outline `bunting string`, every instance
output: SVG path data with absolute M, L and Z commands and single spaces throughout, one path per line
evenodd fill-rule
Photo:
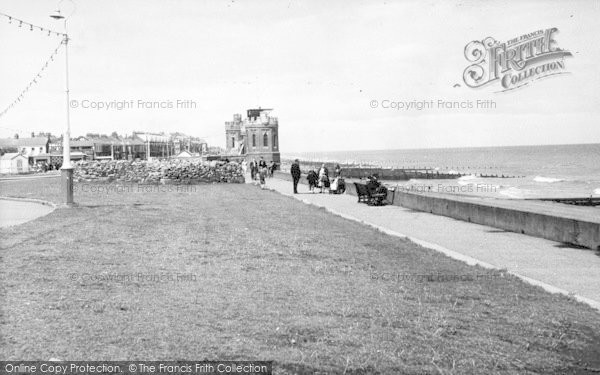
M 64 44 L 65 40 L 63 39 L 60 44 L 56 47 L 50 56 L 45 62 L 39 71 L 29 83 L 21 92 L 12 103 L 5 108 L 0 114 L 0 118 L 3 116 L 23 99 L 25 95 L 30 89 L 34 85 L 38 83 L 38 80 L 42 78 L 42 74 L 46 69 L 51 62 L 54 61 L 54 57 L 58 54 L 60 47 Z
M 53 30 L 38 26 L 27 22 L 6 14 L 0 12 L 0 16 L 7 18 L 9 24 L 13 24 L 20 28 L 24 28 L 25 30 L 29 29 L 31 31 L 38 30 L 43 33 L 47 33 L 47 37 L 53 35 L 64 37 L 66 36 L 66 34 L 57 32 Z

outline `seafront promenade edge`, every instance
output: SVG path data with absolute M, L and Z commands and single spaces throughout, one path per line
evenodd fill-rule
M 394 205 L 474 223 L 485 225 L 509 231 L 547 239 L 567 244 L 583 247 L 594 250 L 600 250 L 600 215 L 594 215 L 596 208 L 584 207 L 575 207 L 559 203 L 523 200 L 497 199 L 463 196 L 457 195 L 400 191 L 390 192 L 387 199 Z M 353 183 L 350 179 L 346 184 L 346 194 L 357 195 Z M 291 177 L 286 172 L 276 172 L 275 177 L 291 182 Z
M 504 230 L 498 230 L 491 226 L 458 220 L 446 216 L 433 214 L 396 205 L 377 207 L 357 203 L 350 190 L 345 195 L 311 194 L 304 183 L 299 186 L 300 194 L 294 195 L 288 175 L 284 173 L 276 173 L 275 178 L 267 180 L 267 187 L 305 202 L 319 206 L 341 215 L 379 228 L 383 231 L 406 237 L 418 243 L 437 250 L 443 249 L 449 256 L 474 260 L 470 263 L 504 269 L 517 275 L 527 282 L 538 285 L 549 291 L 572 295 L 600 310 L 600 259 L 594 250 L 573 247 L 554 241 Z

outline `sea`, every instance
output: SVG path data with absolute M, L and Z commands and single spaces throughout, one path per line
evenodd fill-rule
M 516 199 L 593 197 L 600 197 L 600 144 L 577 144 L 571 145 L 514 146 L 506 147 L 456 148 L 383 150 L 282 153 L 282 158 L 350 164 L 357 164 L 365 166 L 378 166 L 386 168 L 426 168 L 445 173 L 461 173 L 462 177 L 452 180 L 433 180 L 387 181 L 387 185 L 397 185 L 401 188 L 416 191 L 428 191 L 469 195 L 477 195 Z M 507 178 L 495 178 L 481 177 L 487 175 L 510 176 Z

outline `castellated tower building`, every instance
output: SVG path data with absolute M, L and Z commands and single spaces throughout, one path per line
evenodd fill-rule
M 249 162 L 253 159 L 259 160 L 262 156 L 267 162 L 272 161 L 276 163 L 280 163 L 280 158 L 278 132 L 278 118 L 269 116 L 272 109 L 247 109 L 247 118 L 242 120 L 241 114 L 233 114 L 233 121 L 229 121 L 225 122 L 226 137 L 226 147 L 227 155 L 233 158 L 245 159 Z

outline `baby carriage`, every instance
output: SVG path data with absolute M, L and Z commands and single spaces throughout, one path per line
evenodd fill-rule
M 330 185 L 329 193 L 332 194 L 343 194 L 345 191 L 345 181 L 344 179 L 340 177 L 336 177 Z

